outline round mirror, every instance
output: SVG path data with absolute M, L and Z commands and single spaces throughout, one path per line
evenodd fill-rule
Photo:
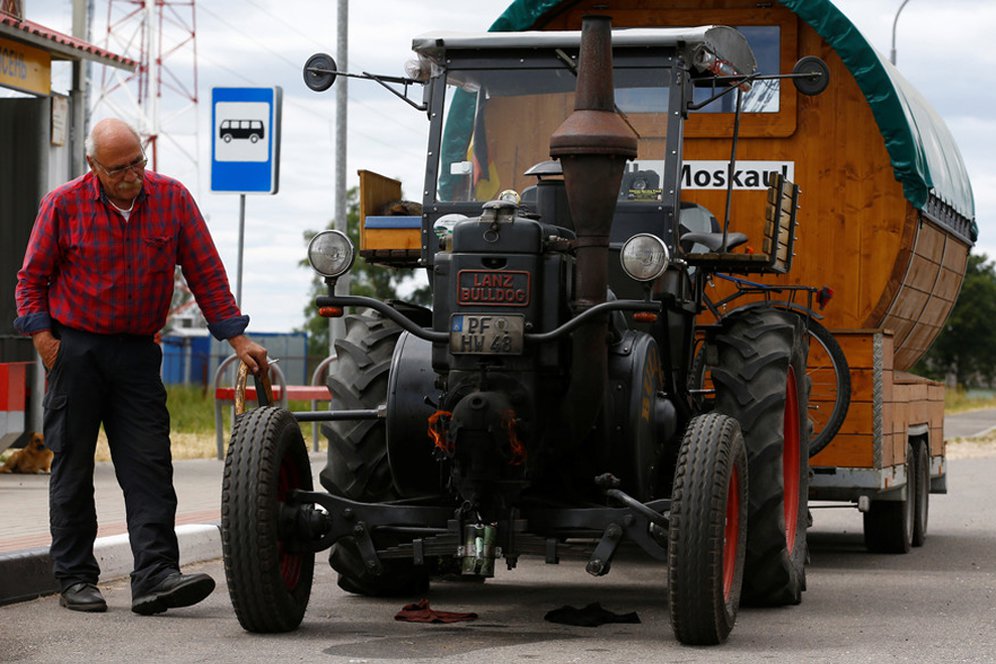
M 336 79 L 337 73 L 337 66 L 332 56 L 323 53 L 319 53 L 310 57 L 307 61 L 303 70 L 304 80 L 308 88 L 317 92 L 321 92 L 330 88 Z
M 809 96 L 814 96 L 823 92 L 829 84 L 829 68 L 823 60 L 815 56 L 805 56 L 798 60 L 792 71 L 796 77 L 791 80 L 798 91 L 802 94 Z

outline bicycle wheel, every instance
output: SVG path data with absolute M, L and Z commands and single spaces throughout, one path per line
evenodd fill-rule
M 811 384 L 809 403 L 809 415 L 813 428 L 810 439 L 809 457 L 813 456 L 825 448 L 837 433 L 844 421 L 850 404 L 851 392 L 850 375 L 846 358 L 839 344 L 830 332 L 815 319 L 810 318 L 808 323 L 809 339 L 809 352 L 807 361 L 806 374 Z

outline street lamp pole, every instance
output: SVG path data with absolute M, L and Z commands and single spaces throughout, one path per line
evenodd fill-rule
M 898 9 L 895 15 L 892 30 L 892 38 L 890 56 L 890 60 L 891 64 L 896 65 L 897 60 L 896 53 L 896 29 L 899 17 L 900 14 L 909 1 L 910 0 L 903 0 Z

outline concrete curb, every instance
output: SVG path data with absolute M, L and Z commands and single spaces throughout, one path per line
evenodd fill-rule
M 48 548 L 44 547 L 0 555 L 0 606 L 59 592 L 59 586 L 52 574 L 52 566 Z M 179 545 L 181 566 L 220 558 L 222 554 L 219 524 L 186 524 L 175 527 Z M 133 559 L 127 534 L 97 538 L 94 547 L 94 553 L 100 566 L 102 581 L 128 576 L 132 570 Z

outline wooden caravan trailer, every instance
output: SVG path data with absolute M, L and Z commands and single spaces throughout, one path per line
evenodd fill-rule
M 716 24 L 739 27 L 747 36 L 765 73 L 787 72 L 802 55 L 817 55 L 829 64 L 830 88 L 820 96 L 803 96 L 786 82 L 768 87 L 742 118 L 737 160 L 741 174 L 737 192 L 730 211 L 731 229 L 760 239 L 766 172 L 781 171 L 803 187 L 794 263 L 790 275 L 766 277 L 766 281 L 829 286 L 835 294 L 821 321 L 842 345 L 850 366 L 852 397 L 847 418 L 834 440 L 811 459 L 811 498 L 855 501 L 865 513 L 866 540 L 872 549 L 902 551 L 924 540 L 928 481 L 910 482 L 911 477 L 929 478 L 929 492 L 946 492 L 943 429 L 943 385 L 906 373 L 937 337 L 959 294 L 970 249 L 977 235 L 971 186 L 956 144 L 940 118 L 892 65 L 876 52 L 845 16 L 829 0 L 784 0 L 762 3 L 751 0 L 518 0 L 491 26 L 493 31 L 579 29 L 584 14 L 598 13 L 612 16 L 614 28 Z M 720 213 L 726 204 L 725 178 L 734 123 L 730 106 L 693 115 L 686 123 L 682 198 Z M 537 142 L 544 146 L 547 128 L 538 126 Z

